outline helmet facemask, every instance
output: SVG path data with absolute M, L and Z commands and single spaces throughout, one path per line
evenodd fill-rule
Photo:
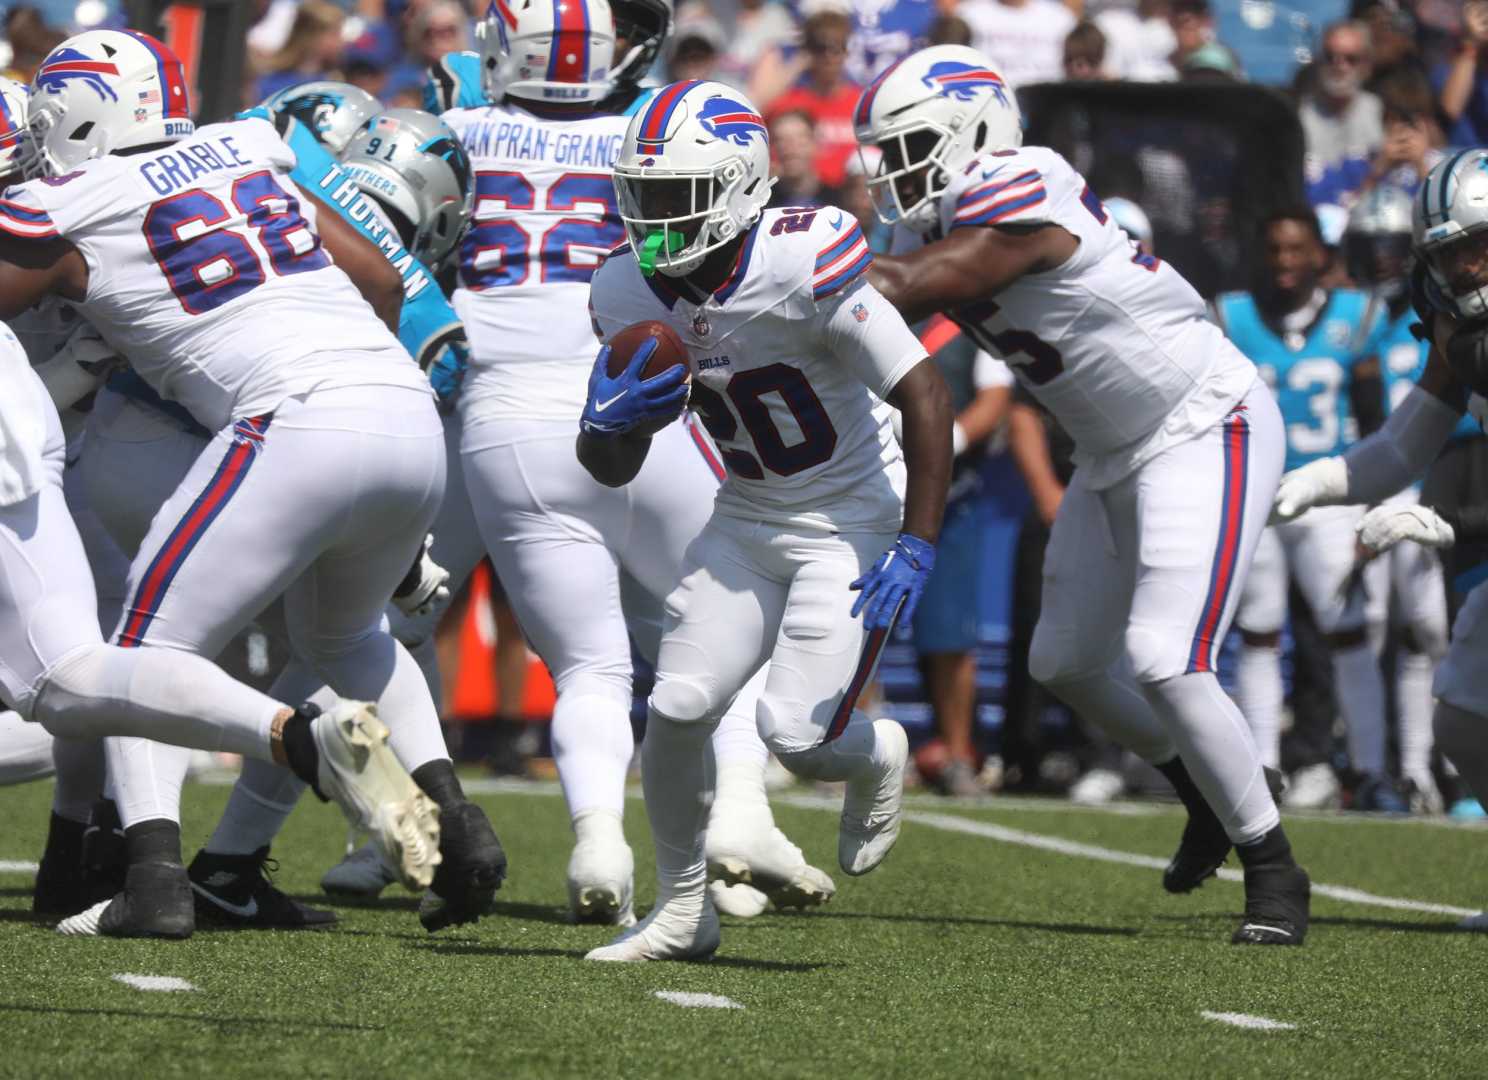
M 773 182 L 750 178 L 742 160 L 730 157 L 706 172 L 659 169 L 653 166 L 631 167 L 616 166 L 614 180 L 621 218 L 642 270 L 648 277 L 657 270 L 669 277 L 682 277 L 696 270 L 708 254 L 728 244 L 756 221 Z
M 1400 299 L 1406 292 L 1411 253 L 1411 238 L 1409 233 L 1347 232 L 1344 237 L 1343 245 L 1346 265 L 1351 278 L 1362 287 L 1372 288 L 1388 300 Z
M 1421 252 L 1434 279 L 1442 291 L 1454 304 L 1460 316 L 1469 320 L 1488 317 L 1488 222 L 1452 233 L 1448 238 L 1423 245 Z
M 927 232 L 938 221 L 938 199 L 950 181 L 950 173 L 945 161 L 945 152 L 953 137 L 953 132 L 931 121 L 922 121 L 885 135 L 875 144 L 882 154 L 878 168 L 870 174 L 867 186 L 879 219 L 887 225 L 901 224 L 917 232 Z

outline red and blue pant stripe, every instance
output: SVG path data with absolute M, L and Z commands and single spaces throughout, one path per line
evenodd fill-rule
M 1186 673 L 1213 672 L 1223 618 L 1234 584 L 1241 570 L 1241 551 L 1248 483 L 1250 427 L 1243 411 L 1235 410 L 1225 421 L 1223 431 L 1223 489 L 1218 536 L 1206 598 L 1191 645 Z
M 238 420 L 234 425 L 234 440 L 209 482 L 169 535 L 143 574 L 126 610 L 124 623 L 117 644 L 122 647 L 142 646 L 149 627 L 158 613 L 173 581 L 193 550 L 242 485 L 261 448 L 271 417 L 266 415 Z

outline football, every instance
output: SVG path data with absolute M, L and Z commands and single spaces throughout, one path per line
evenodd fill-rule
M 651 379 L 678 365 L 688 369 L 689 359 L 686 345 L 670 326 L 660 321 L 649 320 L 630 325 L 616 333 L 608 342 L 611 350 L 607 365 L 607 374 L 613 378 L 621 375 L 647 339 L 657 338 L 657 346 L 642 368 L 642 379 Z M 665 421 L 641 425 L 634 429 L 635 434 L 651 436 L 672 422 L 674 417 Z

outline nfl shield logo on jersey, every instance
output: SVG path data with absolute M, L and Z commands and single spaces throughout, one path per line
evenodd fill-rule
M 693 328 L 695 333 L 700 337 L 705 338 L 709 336 L 711 332 L 711 326 L 704 314 L 698 312 L 693 321 Z
M 866 322 L 869 317 L 869 311 L 863 303 L 859 302 L 850 310 L 855 320 L 860 323 Z

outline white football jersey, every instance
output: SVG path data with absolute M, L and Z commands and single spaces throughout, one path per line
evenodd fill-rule
M 383 325 L 347 276 L 334 266 L 314 229 L 314 210 L 287 175 L 296 158 L 267 121 L 251 119 L 203 127 L 191 138 L 151 153 L 98 158 L 61 177 L 34 180 L 7 190 L 0 199 L 0 230 L 25 239 L 65 238 L 83 254 L 89 269 L 88 296 L 75 306 L 162 397 L 179 402 L 209 429 L 273 411 L 284 398 L 322 386 L 388 384 L 427 389 L 427 384 L 395 336 Z
M 474 214 L 460 251 L 459 285 L 452 302 L 466 329 L 471 351 L 470 368 L 462 392 L 462 414 L 468 419 L 579 420 L 596 348 L 586 311 L 590 279 L 607 252 L 625 240 L 610 172 L 629 122 L 626 116 L 607 113 L 560 119 L 539 117 L 512 103 L 479 108 L 450 110 L 442 117 L 461 137 L 475 172 Z
M 732 275 L 710 297 L 690 298 L 686 284 L 662 276 L 644 277 L 628 244 L 614 250 L 594 277 L 591 300 L 596 332 L 606 339 L 630 324 L 655 319 L 669 324 L 688 347 L 692 381 L 690 402 L 720 450 L 728 472 L 715 503 L 717 512 L 750 520 L 842 530 L 896 531 L 902 522 L 905 469 L 883 397 L 927 354 L 917 338 L 864 276 L 873 259 L 855 218 L 836 207 L 767 210 L 745 240 Z
M 0 377 L 7 389 L 0 397 L 0 507 L 12 505 L 36 494 L 45 482 L 44 455 L 47 436 L 47 413 L 56 410 L 39 376 L 31 369 L 27 354 L 14 332 L 6 324 L 0 323 Z
M 10 320 L 9 326 L 22 345 L 32 367 L 38 367 L 54 356 L 65 344 L 82 322 L 73 305 L 57 296 L 48 296 L 35 306 Z M 70 463 L 80 451 L 82 438 L 87 420 L 87 413 L 77 408 L 61 409 L 59 414 L 67 446 L 67 458 Z
M 1079 239 L 1078 250 L 1058 269 L 1026 275 L 993 297 L 948 313 L 981 347 L 1007 361 L 1021 381 L 1069 433 L 1076 445 L 1075 459 L 1093 489 L 1114 484 L 1165 447 L 1194 436 L 1221 421 L 1258 378 L 1255 367 L 1215 326 L 1200 295 L 1171 266 L 1138 251 L 1076 171 L 1057 152 L 1037 146 L 979 156 L 951 181 L 940 200 L 941 236 L 958 227 L 1058 224 Z M 896 229 L 895 250 L 905 250 L 930 239 Z

